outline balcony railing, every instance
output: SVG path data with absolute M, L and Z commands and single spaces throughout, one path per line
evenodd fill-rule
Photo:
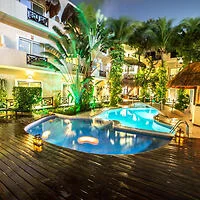
M 36 22 L 47 27 L 48 27 L 48 18 L 45 17 L 32 10 L 28 8 L 27 9 L 27 17 L 28 19 Z
M 47 58 L 43 57 L 30 54 L 27 54 L 26 60 L 27 58 L 27 64 L 31 64 L 30 65 L 34 64 L 35 66 L 34 62 L 41 61 L 42 60 L 46 62 L 47 62 Z
M 106 71 L 99 70 L 99 76 L 104 77 L 106 77 Z

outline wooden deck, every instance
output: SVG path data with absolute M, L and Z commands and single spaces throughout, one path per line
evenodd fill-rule
M 25 133 L 24 129 L 25 121 L 0 122 L 0 200 L 13 200 L 17 199 L 22 200 L 59 200 L 72 199 L 70 200 L 83 199 L 95 200 L 98 199 L 105 200 L 109 199 L 154 200 L 183 200 L 200 200 L 200 139 L 189 139 L 180 144 L 176 143 L 174 140 L 168 145 L 152 151 L 135 155 L 113 156 L 103 155 L 94 155 L 70 150 L 57 147 L 47 143 L 44 144 L 42 153 L 34 151 L 32 141 L 32 136 Z

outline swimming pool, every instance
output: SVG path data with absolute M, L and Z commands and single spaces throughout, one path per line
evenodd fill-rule
M 164 132 L 169 133 L 171 128 L 172 127 L 158 122 L 154 120 L 154 118 L 159 112 L 158 110 L 145 104 L 138 103 L 140 104 L 135 104 L 135 107 L 131 108 L 125 108 L 113 109 L 105 111 L 94 117 L 98 118 L 110 120 L 115 120 L 121 123 L 121 125 L 137 129 L 147 130 L 151 131 Z
M 142 152 L 151 150 L 157 148 L 166 144 L 170 141 L 172 137 L 153 136 L 144 134 L 139 134 L 133 131 L 127 131 L 116 129 L 113 126 L 112 122 L 94 119 L 66 119 L 54 116 L 49 116 L 51 117 L 44 118 L 29 125 L 25 127 L 25 131 L 33 135 L 40 135 L 44 141 L 63 147 L 69 148 L 75 150 L 89 153 L 102 154 L 136 154 Z

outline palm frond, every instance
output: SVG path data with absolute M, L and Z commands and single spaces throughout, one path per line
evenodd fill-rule
M 56 48 L 49 44 L 44 44 L 45 50 L 46 51 L 50 52 L 60 59 L 64 60 L 65 59 L 61 53 L 60 54 L 59 50 L 56 49 Z
M 63 64 L 58 57 L 50 52 L 41 52 L 42 55 L 46 56 L 51 59 L 52 59 L 54 63 L 59 65 L 63 66 Z
M 50 41 L 51 40 L 55 43 L 62 56 L 65 58 L 67 57 L 67 53 L 61 43 L 60 40 L 55 37 L 51 35 L 49 37 Z
M 60 70 L 58 67 L 51 63 L 47 61 L 41 60 L 36 61 L 32 62 L 32 65 L 35 65 L 48 68 L 53 70 L 59 72 Z

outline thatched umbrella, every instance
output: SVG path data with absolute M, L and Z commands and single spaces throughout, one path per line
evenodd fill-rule
M 60 11 L 61 7 L 59 0 L 47 0 L 45 1 L 46 3 L 46 12 L 49 12 L 50 19 L 51 18 L 55 16 L 58 15 L 59 11 Z
M 75 7 L 69 3 L 68 3 L 65 8 L 62 14 L 61 19 L 62 22 L 66 22 L 70 20 L 76 24 L 78 21 L 78 15 Z
M 168 82 L 168 87 L 177 88 L 181 88 L 192 89 L 198 87 L 196 86 L 200 86 L 200 62 L 195 62 L 190 64 L 178 73 L 172 80 Z
M 49 12 L 49 17 L 51 18 L 57 15 L 58 15 L 59 12 L 61 8 L 60 1 L 58 0 L 37 0 L 38 3 L 43 5 L 46 9 L 46 12 Z
M 146 65 L 142 62 L 138 61 L 138 59 L 131 57 L 126 57 L 124 58 L 125 64 L 132 65 L 137 65 L 141 67 L 145 67 Z

